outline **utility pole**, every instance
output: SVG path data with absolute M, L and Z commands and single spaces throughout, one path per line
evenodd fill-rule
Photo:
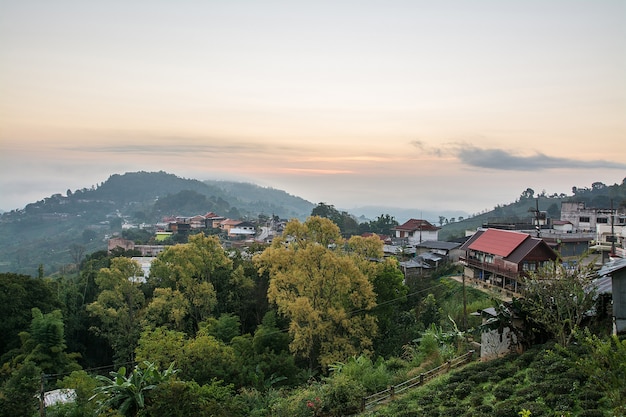
M 611 220 L 611 249 L 610 256 L 615 257 L 615 242 L 616 240 L 614 232 L 614 222 L 615 214 L 613 207 L 613 199 L 610 200 Z
M 463 271 L 462 275 L 463 303 L 463 330 L 466 331 L 468 326 L 467 323 L 467 306 L 466 289 L 466 285 L 465 281 L 466 281 L 465 275 L 465 271 Z
M 40 393 L 39 397 L 40 401 L 40 417 L 45 417 L 45 381 L 46 377 L 45 373 L 42 372 L 40 382 Z

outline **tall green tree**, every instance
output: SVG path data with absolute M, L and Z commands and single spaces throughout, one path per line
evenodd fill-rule
M 152 264 L 150 274 L 149 283 L 156 287 L 170 288 L 174 291 L 178 291 L 188 301 L 187 330 L 194 332 L 198 330 L 201 322 L 209 317 L 218 305 L 218 295 L 217 290 L 224 288 L 233 271 L 233 263 L 226 255 L 217 237 L 198 234 L 190 237 L 188 243 L 173 246 L 162 252 Z
M 303 223 L 293 220 L 288 223 L 281 238 L 275 239 L 271 247 L 254 258 L 261 272 L 267 271 L 270 276 L 268 299 L 277 306 L 278 312 L 290 320 L 289 331 L 292 337 L 290 349 L 297 356 L 308 359 L 310 368 L 320 366 L 325 367 L 330 364 L 367 351 L 372 347 L 372 338 L 376 333 L 376 319 L 367 312 L 375 306 L 375 295 L 372 284 L 358 265 L 358 260 L 343 248 L 343 243 L 338 226 L 328 219 L 313 215 Z
M 366 238 L 359 236 L 354 236 L 347 242 L 347 248 L 354 257 L 359 267 L 371 282 L 376 296 L 376 306 L 370 313 L 376 317 L 379 331 L 377 336 L 374 340 L 374 345 L 377 354 L 385 356 L 393 354 L 403 343 L 404 338 L 408 336 L 404 324 L 397 323 L 401 315 L 401 307 L 405 301 L 408 288 L 404 283 L 404 276 L 395 258 L 384 258 L 383 243 L 378 236 L 371 236 Z
M 114 352 L 115 359 L 119 364 L 134 360 L 134 352 L 141 330 L 141 321 L 146 300 L 139 281 L 133 278 L 144 275 L 141 266 L 134 260 L 122 257 L 112 259 L 110 268 L 104 268 L 99 271 L 96 278 L 96 284 L 101 291 L 95 301 L 87 306 L 87 311 L 99 320 L 98 326 L 91 327 L 93 332 L 107 340 Z
M 33 317 L 29 331 L 20 333 L 20 337 L 22 344 L 21 353 L 14 358 L 13 363 L 31 362 L 35 364 L 45 373 L 60 373 L 81 369 L 76 360 L 79 355 L 67 353 L 64 334 L 64 326 L 62 314 L 60 310 L 56 310 L 50 313 L 44 314 L 37 308 L 33 308 L 32 313 Z
M 38 393 L 40 385 L 41 371 L 34 363 L 28 361 L 21 364 L 10 373 L 9 377 L 0 384 L 0 417 L 34 416 L 39 406 Z
M 18 335 L 21 331 L 27 331 L 32 320 L 32 308 L 36 307 L 45 313 L 61 307 L 47 280 L 35 278 L 28 275 L 9 273 L 0 273 L 0 328 L 0 357 L 9 350 L 19 348 L 21 344 Z

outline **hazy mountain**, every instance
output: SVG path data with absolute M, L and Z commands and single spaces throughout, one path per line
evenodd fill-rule
M 39 264 L 43 264 L 45 273 L 49 274 L 76 262 L 77 253 L 69 248 L 83 247 L 85 253 L 106 249 L 106 240 L 115 233 L 120 233 L 122 223 L 140 224 L 144 223 L 153 224 L 167 215 L 189 216 L 214 212 L 225 217 L 241 219 L 256 219 L 259 214 L 274 215 L 287 219 L 294 218 L 305 219 L 311 212 L 315 205 L 303 199 L 275 189 L 261 187 L 251 184 L 222 181 L 202 181 L 181 178 L 164 172 L 135 172 L 123 174 L 114 174 L 106 181 L 94 187 L 67 191 L 66 195 L 56 194 L 25 206 L 23 210 L 14 210 L 0 215 L 0 272 L 12 272 L 36 275 Z
M 341 209 L 342 211 L 346 211 L 357 217 L 369 220 L 373 220 L 384 214 L 390 214 L 401 224 L 412 218 L 419 219 L 424 219 L 435 225 L 439 225 L 439 217 L 442 216 L 448 219 L 452 218 L 467 217 L 469 213 L 459 210 L 433 211 L 382 206 L 363 206 L 350 209 Z

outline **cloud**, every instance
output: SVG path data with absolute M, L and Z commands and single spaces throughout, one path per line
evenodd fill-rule
M 457 149 L 456 154 L 457 158 L 466 165 L 477 167 L 499 170 L 532 171 L 552 169 L 596 169 L 600 168 L 607 169 L 626 169 L 626 164 L 603 160 L 582 160 L 567 158 L 549 156 L 538 152 L 533 155 L 527 156 L 523 156 L 501 149 L 485 149 L 474 147 L 462 147 Z
M 181 156 L 203 154 L 213 154 L 217 155 L 224 154 L 259 153 L 272 153 L 278 151 L 284 152 L 289 151 L 293 152 L 297 149 L 279 145 L 281 146 L 253 143 L 231 143 L 224 141 L 207 139 L 201 143 L 194 143 L 195 141 L 188 141 L 178 138 L 174 138 L 166 143 L 159 143 L 160 141 L 155 141 L 147 143 L 112 144 L 110 145 L 89 145 L 76 147 L 66 148 L 68 150 L 87 152 L 96 152 L 116 154 L 120 153 L 125 154 L 137 154 L 152 155 L 157 154 L 164 155 Z
M 494 170 L 515 171 L 537 171 L 553 169 L 626 169 L 626 163 L 603 160 L 584 160 L 550 156 L 540 152 L 530 155 L 521 155 L 515 152 L 499 148 L 482 148 L 462 143 L 447 143 L 438 148 L 428 147 L 421 141 L 411 141 L 411 145 L 430 155 L 434 155 L 439 157 L 452 156 L 464 164 L 469 166 Z

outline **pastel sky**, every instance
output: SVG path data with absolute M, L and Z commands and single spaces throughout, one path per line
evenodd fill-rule
M 0 0 L 0 208 L 10 210 L 55 194 L 99 184 L 115 173 L 160 170 L 193 179 L 234 179 L 285 190 L 315 203 L 324 202 L 345 210 L 364 205 L 380 205 L 427 210 L 462 210 L 473 213 L 515 200 L 525 188 L 570 194 L 572 186 L 589 187 L 592 182 L 621 183 L 626 176 L 626 0 L 427 0 L 343 1 L 79 0 Z

